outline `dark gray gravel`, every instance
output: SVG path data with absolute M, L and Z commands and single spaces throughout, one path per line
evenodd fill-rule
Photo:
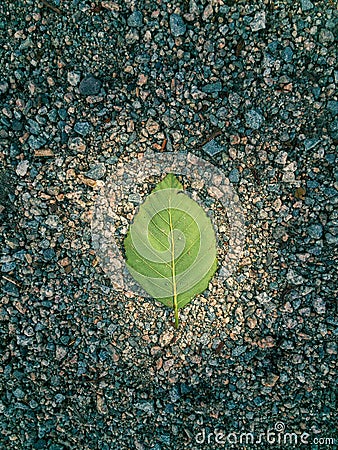
M 337 203 L 338 81 L 337 58 L 338 13 L 335 1 L 297 0 L 254 1 L 120 1 L 6 0 L 1 2 L 0 93 L 0 185 L 1 296 L 0 313 L 0 449 L 82 449 L 211 449 L 224 447 L 195 441 L 199 433 L 221 430 L 225 434 L 255 431 L 257 435 L 284 423 L 285 432 L 308 433 L 309 448 L 337 448 L 337 444 L 317 445 L 319 438 L 337 438 Z M 212 287 L 182 311 L 180 331 L 173 331 L 171 312 L 151 300 L 135 298 L 116 293 L 91 247 L 91 213 L 98 192 L 119 158 L 132 158 L 147 150 L 188 151 L 209 160 L 223 170 L 233 184 L 245 210 L 248 232 L 242 262 L 220 291 Z M 270 444 L 251 444 L 245 448 L 270 448 Z M 117 231 L 125 232 L 127 221 Z M 286 444 L 280 448 L 302 448 Z M 243 448 L 237 443 L 226 448 Z

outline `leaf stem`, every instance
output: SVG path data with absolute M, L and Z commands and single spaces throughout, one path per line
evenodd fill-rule
M 171 268 L 172 272 L 173 294 L 173 304 L 175 312 L 175 327 L 177 330 L 179 324 L 178 313 L 177 289 L 176 282 L 176 278 L 175 257 L 175 243 L 173 229 L 171 210 L 170 197 L 169 200 L 169 206 L 168 210 L 169 216 L 169 221 L 171 237 Z

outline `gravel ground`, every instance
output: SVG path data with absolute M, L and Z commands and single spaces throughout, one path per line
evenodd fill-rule
M 38 449 L 58 450 L 271 448 L 273 443 L 236 444 L 240 433 L 278 431 L 278 436 L 296 432 L 299 444 L 280 444 L 280 448 L 338 448 L 322 439 L 337 438 L 337 198 L 338 86 L 337 53 L 338 15 L 335 0 L 236 1 L 232 0 L 136 1 L 4 0 L 1 4 L 0 93 L 1 103 L 0 204 L 1 276 L 0 449 Z M 230 179 L 244 209 L 248 233 L 239 265 L 222 286 L 213 285 L 182 311 L 179 331 L 172 327 L 172 312 L 152 300 L 118 293 L 101 266 L 91 242 L 91 221 L 96 198 L 118 163 L 139 157 L 147 150 L 192 153 L 216 165 Z M 215 442 L 215 432 L 232 433 L 225 444 Z M 308 432 L 308 444 L 300 445 L 300 434 Z

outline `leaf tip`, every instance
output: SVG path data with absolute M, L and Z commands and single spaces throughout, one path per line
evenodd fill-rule
M 183 186 L 176 176 L 172 173 L 168 173 L 156 187 L 154 191 L 164 189 L 176 189 L 183 190 Z

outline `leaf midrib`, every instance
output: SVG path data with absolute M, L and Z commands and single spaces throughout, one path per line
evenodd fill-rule
M 169 232 L 171 235 L 171 246 L 172 250 L 171 255 L 172 260 L 170 265 L 164 259 L 160 258 L 162 263 L 166 266 L 170 268 L 173 279 L 173 270 L 172 266 L 174 266 L 175 270 L 176 271 L 176 264 L 186 253 L 190 251 L 193 246 L 198 242 L 199 236 L 195 238 L 191 245 L 188 247 L 187 251 L 182 252 L 178 257 L 175 263 L 175 259 L 175 243 L 173 232 L 172 214 L 171 216 L 172 208 L 170 202 L 170 197 L 168 200 L 168 208 L 164 209 L 168 212 L 169 218 L 169 223 L 159 214 L 161 218 L 169 227 Z M 161 278 L 165 279 L 166 278 L 162 273 L 155 269 L 145 260 L 145 264 L 150 268 L 154 270 L 159 274 Z M 161 229 L 158 226 L 155 222 L 153 222 L 156 228 L 165 236 L 166 236 L 165 232 Z M 160 244 L 162 244 L 154 234 L 150 232 L 153 238 Z M 199 215 L 199 213 L 193 217 L 189 216 L 192 220 L 193 223 Z M 184 233 L 190 226 L 186 226 L 183 230 L 179 230 Z M 181 222 L 183 214 L 175 225 Z M 158 256 L 156 252 L 151 249 L 152 252 Z M 206 224 L 203 231 L 207 228 L 208 224 Z M 176 272 L 174 273 L 175 280 L 176 284 Z M 173 209 L 179 210 L 177 206 Z
M 178 325 L 178 312 L 177 293 L 176 278 L 175 257 L 175 242 L 173 229 L 172 216 L 171 203 L 171 199 L 169 196 L 168 202 L 169 206 L 168 210 L 169 220 L 169 225 L 171 240 L 171 270 L 172 274 L 173 296 L 173 306 L 175 310 L 175 320 L 176 328 Z

